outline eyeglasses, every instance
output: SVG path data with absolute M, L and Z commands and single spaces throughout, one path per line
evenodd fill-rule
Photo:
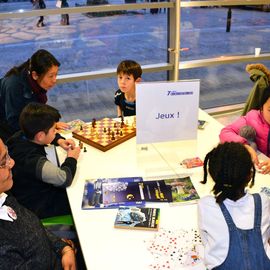
M 5 168 L 10 167 L 11 159 L 11 158 L 8 153 L 7 146 L 6 149 L 6 153 L 0 164 L 0 169 L 4 169 Z

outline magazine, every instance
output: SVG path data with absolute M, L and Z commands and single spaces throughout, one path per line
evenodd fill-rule
M 195 202 L 200 198 L 189 176 L 184 177 L 174 178 L 169 179 L 165 179 L 165 181 L 166 185 L 170 187 L 171 192 L 172 196 L 172 203 Z
M 140 177 L 126 177 L 124 178 L 103 178 L 92 180 L 86 180 L 84 188 L 83 198 L 82 203 L 82 209 L 89 209 L 112 208 L 117 208 L 122 205 L 127 206 L 144 205 L 143 195 L 142 188 L 140 184 L 144 180 Z
M 160 216 L 160 209 L 158 208 L 132 207 L 119 207 L 116 217 L 114 225 L 115 228 L 130 229 L 154 230 L 158 230 L 159 226 Z
M 146 202 L 172 202 L 172 196 L 171 189 L 167 184 L 166 186 L 165 180 L 151 180 L 149 181 L 144 181 L 144 182 L 140 184 L 143 188 L 144 198 Z
M 145 181 L 142 183 L 147 186 L 142 190 L 144 190 L 145 200 L 150 202 L 165 202 L 180 203 L 195 202 L 200 198 L 195 188 L 192 183 L 190 176 L 186 176 L 177 177 L 171 176 L 167 176 L 161 179 L 153 181 L 154 180 L 149 179 L 149 181 Z M 158 182 L 160 184 L 159 186 L 162 192 L 158 191 L 158 189 L 153 185 L 147 185 L 148 182 L 150 183 L 154 182 Z M 159 195 L 163 198 L 159 199 L 155 198 Z M 156 194 L 156 197 L 152 195 L 152 194 Z M 147 195 L 147 191 L 149 194 L 151 195 Z

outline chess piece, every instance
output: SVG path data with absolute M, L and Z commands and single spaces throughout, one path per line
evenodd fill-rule
M 124 123 L 124 118 L 125 117 L 121 116 L 121 128 L 123 128 L 125 124 Z
M 95 128 L 96 124 L 96 119 L 94 117 L 92 120 L 92 127 Z
M 107 131 L 106 127 L 104 127 L 103 132 L 106 133 Z
M 82 132 L 83 128 L 82 123 L 80 126 L 80 129 Z
M 81 150 L 83 148 L 83 144 L 80 140 L 79 142 L 79 146 Z
M 120 132 L 120 136 L 123 136 L 123 133 L 121 129 Z
M 111 140 L 115 140 L 114 132 L 111 132 Z
M 84 152 L 87 152 L 87 150 L 85 146 L 84 148 Z

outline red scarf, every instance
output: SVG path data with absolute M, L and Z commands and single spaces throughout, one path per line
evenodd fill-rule
M 47 91 L 41 87 L 40 86 L 37 82 L 38 81 L 34 80 L 30 74 L 28 74 L 28 81 L 31 87 L 33 93 L 39 103 L 46 104 L 47 102 Z

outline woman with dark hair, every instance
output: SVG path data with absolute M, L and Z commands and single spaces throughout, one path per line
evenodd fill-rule
M 25 62 L 18 66 L 11 68 L 1 80 L 0 89 L 0 130 L 2 138 L 6 139 L 12 135 L 15 131 L 19 130 L 19 115 L 24 107 L 31 102 L 37 102 L 45 104 L 47 101 L 47 91 L 51 89 L 56 83 L 56 78 L 60 64 L 56 58 L 49 52 L 43 49 L 37 51 Z M 57 128 L 65 128 L 67 124 L 58 122 Z

